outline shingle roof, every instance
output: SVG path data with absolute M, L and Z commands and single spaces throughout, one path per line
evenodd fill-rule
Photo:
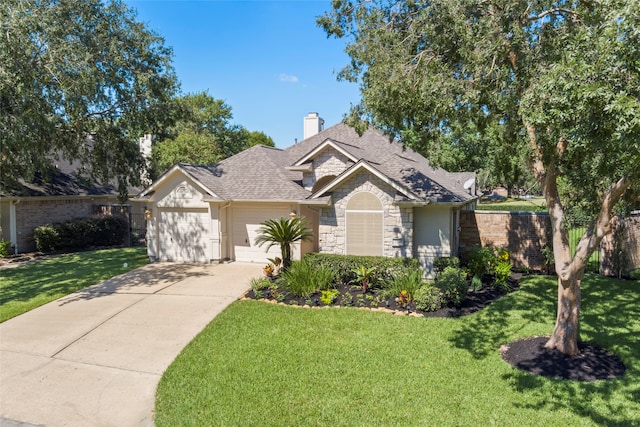
M 114 183 L 97 183 L 82 175 L 83 168 L 79 162 L 71 162 L 53 157 L 53 164 L 51 169 L 41 173 L 37 173 L 33 179 L 29 181 L 20 178 L 16 184 L 9 187 L 2 185 L 0 187 L 0 197 L 63 197 L 92 196 L 107 196 L 119 194 L 117 187 Z M 129 188 L 129 194 L 136 194 L 141 189 L 133 188 Z
M 297 181 L 302 179 L 301 173 L 290 172 L 285 169 L 288 164 L 282 150 L 258 145 L 241 152 L 212 166 L 180 165 L 183 169 L 221 198 L 228 200 L 297 200 L 307 198 L 311 193 L 304 189 Z
M 450 173 L 442 169 L 432 167 L 427 159 L 397 142 L 393 142 L 383 133 L 370 128 L 361 136 L 352 128 L 342 123 L 327 129 L 284 150 L 260 145 L 253 147 L 211 166 L 204 166 L 180 164 L 181 169 L 205 186 L 213 193 L 223 200 L 304 200 L 312 196 L 310 192 L 301 186 L 302 173 L 286 169 L 328 140 L 356 159 L 366 161 L 397 184 L 418 196 L 424 201 L 446 203 L 461 203 L 475 199 L 463 187 L 463 182 L 476 175 L 472 173 Z
M 436 168 L 430 165 L 427 159 L 410 149 L 404 147 L 396 141 L 392 141 L 381 132 L 371 128 L 361 136 L 352 128 L 344 124 L 340 123 L 285 150 L 288 154 L 292 163 L 301 158 L 307 153 L 328 139 L 339 145 L 343 149 L 359 159 L 363 159 L 372 164 L 380 171 L 400 185 L 410 190 L 425 200 L 436 201 L 442 203 L 459 203 L 471 200 L 475 197 L 471 195 L 463 188 L 464 182 L 476 174 L 472 173 L 450 173 L 440 168 Z

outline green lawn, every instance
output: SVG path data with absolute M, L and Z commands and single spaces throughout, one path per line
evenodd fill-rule
M 119 248 L 68 254 L 19 267 L 0 270 L 0 322 L 4 321 L 66 295 L 132 269 L 138 268 L 148 262 L 145 248 Z M 125 269 L 124 263 L 128 264 Z
M 496 201 L 483 200 L 477 205 L 476 210 L 487 210 L 510 211 L 533 211 L 546 212 L 546 200 L 542 197 L 537 197 L 530 199 L 508 199 Z
M 618 354 L 627 366 L 627 374 L 620 379 L 590 383 L 569 382 L 533 376 L 514 369 L 500 358 L 499 349 L 501 344 L 524 337 L 550 334 L 554 322 L 557 290 L 554 278 L 533 276 L 524 279 L 520 290 L 507 296 L 475 315 L 458 319 L 432 319 L 397 316 L 384 313 L 340 308 L 306 309 L 248 301 L 235 302 L 217 317 L 187 346 L 162 377 L 156 396 L 156 422 L 157 426 L 202 425 L 247 426 L 491 426 L 583 426 L 596 425 L 619 426 L 640 425 L 640 283 L 590 276 L 584 281 L 582 328 L 583 339 L 592 340 Z

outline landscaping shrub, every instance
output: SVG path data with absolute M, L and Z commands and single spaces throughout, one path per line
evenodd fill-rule
M 95 216 L 87 218 L 79 218 L 60 223 L 40 226 L 33 230 L 37 249 L 42 252 L 50 252 L 60 250 L 79 250 L 94 246 L 113 246 L 123 244 L 129 232 L 128 222 L 125 218 L 117 216 Z
M 0 258 L 2 258 L 7 257 L 10 253 L 11 246 L 11 242 L 2 240 L 1 242 L 0 240 Z
M 446 303 L 443 293 L 438 287 L 431 285 L 423 285 L 415 291 L 413 299 L 416 310 L 429 311 L 436 311 L 444 307 Z
M 127 220 L 121 216 L 98 216 L 91 218 L 95 221 L 97 228 L 93 244 L 95 246 L 114 246 L 123 244 L 129 233 L 129 225 Z
M 631 271 L 630 271 L 629 275 L 631 279 L 638 280 L 640 280 L 640 268 L 636 269 L 635 269 Z
M 422 270 L 418 268 L 408 271 L 395 277 L 388 285 L 388 293 L 395 297 L 399 297 L 404 290 L 409 301 L 413 300 L 416 292 L 419 288 L 423 286 L 424 281 L 423 280 Z
M 420 267 L 418 259 L 412 258 L 393 258 L 378 256 L 361 256 L 329 254 L 309 253 L 303 258 L 313 265 L 326 265 L 336 272 L 335 280 L 342 283 L 349 283 L 358 277 L 353 271 L 365 266 L 366 269 L 375 268 L 376 272 L 376 278 L 378 283 L 390 282 L 395 276 L 411 270 Z
M 357 276 L 350 282 L 355 283 L 363 287 L 362 288 L 363 292 L 366 292 L 369 287 L 374 285 L 377 280 L 375 267 L 368 268 L 362 265 L 358 268 L 351 271 Z
M 483 275 L 491 273 L 493 268 L 497 261 L 497 258 L 492 248 L 487 246 L 483 247 L 475 246 L 469 251 L 467 268 L 471 277 L 475 276 L 481 278 Z
M 324 264 L 314 265 L 305 259 L 299 261 L 295 261 L 281 274 L 286 283 L 286 287 L 289 292 L 295 296 L 308 297 L 317 290 L 325 290 L 330 288 L 335 276 L 334 272 L 332 268 Z
M 92 244 L 96 240 L 98 229 L 97 220 L 93 218 L 79 218 L 63 223 L 59 230 L 60 240 L 60 247 L 67 250 L 77 250 L 85 248 Z M 108 245 L 99 245 L 103 247 Z
M 495 281 L 495 285 L 504 288 L 509 288 L 507 280 L 511 274 L 512 268 L 511 264 L 507 261 L 499 261 L 494 268 Z
M 458 257 L 452 256 L 446 257 L 435 257 L 433 264 L 433 268 L 436 278 L 443 272 L 446 267 L 452 267 L 457 268 L 461 265 Z
M 323 290 L 321 293 L 320 301 L 325 305 L 330 305 L 334 303 L 337 299 L 339 294 L 339 291 L 334 289 L 335 290 Z
M 256 291 L 261 291 L 270 287 L 272 283 L 270 279 L 266 277 L 260 277 L 258 278 L 252 278 L 250 282 L 250 285 L 255 294 Z
M 322 264 L 318 267 L 315 267 L 314 273 L 317 286 L 319 290 L 327 290 L 332 288 L 335 281 L 336 273 L 331 267 L 324 264 Z
M 43 252 L 50 252 L 58 250 L 62 247 L 61 242 L 60 234 L 59 232 L 60 228 L 59 224 L 55 225 L 43 225 L 38 227 L 34 229 L 34 237 L 38 251 Z
M 452 267 L 446 267 L 439 277 L 435 281 L 435 285 L 441 289 L 445 298 L 445 300 L 455 306 L 460 306 L 467 294 L 469 286 L 466 280 L 466 274 L 461 269 Z

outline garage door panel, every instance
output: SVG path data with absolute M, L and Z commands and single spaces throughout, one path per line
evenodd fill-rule
M 190 209 L 188 210 L 160 211 L 159 218 L 160 245 L 159 250 L 160 259 L 169 261 L 188 262 L 208 262 L 210 259 L 210 223 L 209 214 L 207 209 Z
M 280 209 L 268 208 L 236 208 L 233 213 L 234 217 L 233 222 L 233 241 L 235 257 L 236 261 L 245 262 L 267 262 L 267 258 L 272 258 L 280 255 L 280 247 L 277 245 L 272 246 L 267 253 L 266 249 L 267 243 L 261 247 L 255 244 L 255 240 L 259 233 L 258 231 L 261 227 L 261 223 L 269 219 L 275 219 L 288 216 L 289 208 Z

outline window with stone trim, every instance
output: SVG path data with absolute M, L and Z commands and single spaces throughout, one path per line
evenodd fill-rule
M 369 255 L 378 256 L 383 255 L 383 206 L 380 200 L 373 193 L 367 192 L 361 192 L 354 195 L 349 201 L 346 208 L 346 255 Z

